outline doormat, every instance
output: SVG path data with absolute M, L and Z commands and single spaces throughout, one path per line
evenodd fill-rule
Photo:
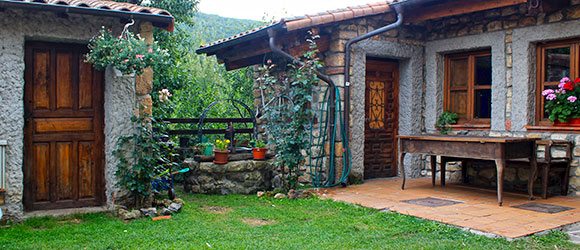
M 425 198 L 423 198 L 407 200 L 405 200 L 401 201 L 407 203 L 412 204 L 419 205 L 427 207 L 436 207 L 447 206 L 456 204 L 463 203 L 463 202 L 456 201 L 444 199 L 429 197 Z
M 514 206 L 511 207 L 516 208 L 532 211 L 552 214 L 561 212 L 573 209 L 574 208 L 561 206 L 551 204 L 537 203 L 527 203 L 529 204 L 525 204 Z

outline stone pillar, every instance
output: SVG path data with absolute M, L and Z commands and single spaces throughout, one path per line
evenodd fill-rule
M 152 98 L 150 94 L 153 88 L 153 72 L 150 67 L 145 69 L 141 75 L 136 76 L 136 93 L 138 102 L 138 106 L 135 111 L 136 115 L 146 114 L 151 115 L 152 113 Z M 149 45 L 153 44 L 154 40 L 153 35 L 153 25 L 149 22 L 143 22 L 140 26 L 140 36 L 145 39 L 145 42 Z

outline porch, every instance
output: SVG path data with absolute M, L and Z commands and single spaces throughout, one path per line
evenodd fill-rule
M 323 197 L 364 206 L 381 210 L 387 209 L 391 211 L 471 229 L 512 239 L 526 236 L 580 222 L 580 198 L 561 196 L 550 197 L 545 200 L 536 195 L 536 200 L 530 201 L 526 194 L 505 192 L 503 206 L 498 206 L 496 189 L 482 189 L 463 184 L 450 182 L 443 187 L 438 184 L 432 187 L 431 178 L 420 178 L 407 180 L 406 189 L 401 191 L 401 178 L 367 180 L 363 185 L 353 185 L 346 188 L 332 188 L 321 190 Z

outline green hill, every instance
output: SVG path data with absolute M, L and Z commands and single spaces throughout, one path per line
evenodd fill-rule
M 186 28 L 193 34 L 192 36 L 197 46 L 208 43 L 240 33 L 254 28 L 263 25 L 263 22 L 241 19 L 222 17 L 217 15 L 201 13 L 197 13 L 193 19 L 195 23 L 194 25 Z

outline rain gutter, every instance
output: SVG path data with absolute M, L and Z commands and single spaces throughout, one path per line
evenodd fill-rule
M 147 13 L 132 12 L 108 9 L 95 8 L 63 5 L 51 4 L 32 2 L 28 2 L 8 0 L 0 0 L 0 8 L 17 8 L 29 10 L 46 11 L 69 14 L 82 14 L 100 16 L 105 16 L 121 18 L 142 20 L 151 22 L 168 30 L 173 32 L 174 22 L 174 17 L 169 15 L 162 15 Z

